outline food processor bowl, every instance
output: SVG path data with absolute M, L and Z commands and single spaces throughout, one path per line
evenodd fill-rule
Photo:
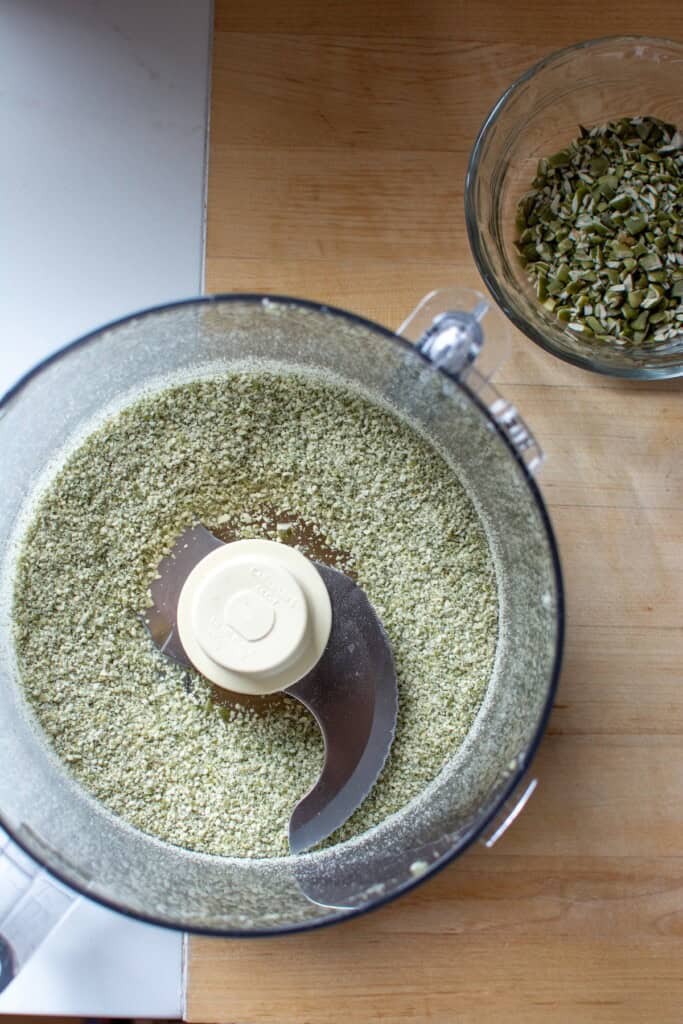
M 330 923 L 374 907 L 410 888 L 458 855 L 494 821 L 523 779 L 550 710 L 559 670 L 563 623 L 560 569 L 551 525 L 529 469 L 538 452 L 515 410 L 496 394 L 464 355 L 457 370 L 444 359 L 440 370 L 410 341 L 347 312 L 304 301 L 257 295 L 224 295 L 167 305 L 111 324 L 70 345 L 32 371 L 5 398 L 0 407 L 0 441 L 3 453 L 0 511 L 3 641 L 0 653 L 0 823 L 23 850 L 72 889 L 130 915 L 173 928 L 231 936 L 274 935 Z M 427 789 L 401 811 L 353 841 L 294 857 L 243 859 L 204 855 L 164 843 L 111 814 L 75 781 L 47 745 L 22 695 L 12 644 L 10 614 L 16 526 L 33 492 L 67 447 L 142 389 L 160 387 L 172 379 L 210 376 L 235 368 L 274 366 L 283 371 L 326 372 L 393 409 L 442 451 L 475 503 L 492 547 L 499 589 L 499 633 L 494 670 L 484 702 L 462 747 Z M 436 299 L 426 302 L 403 329 L 415 341 L 433 324 Z M 470 330 L 486 306 L 485 302 L 463 321 Z M 456 314 L 455 333 L 463 339 Z
M 514 244 L 517 238 L 516 213 L 517 203 L 531 187 L 539 159 L 558 152 L 579 135 L 579 125 L 589 128 L 628 116 L 653 116 L 683 128 L 683 97 L 680 86 L 683 69 L 683 43 L 631 36 L 606 38 L 581 43 L 552 54 L 522 75 L 499 99 L 482 126 L 470 158 L 465 187 L 465 214 L 471 248 L 481 275 L 501 309 L 526 336 L 550 353 L 585 369 L 619 377 L 653 380 L 683 376 L 683 332 L 669 342 L 631 347 L 595 343 L 581 338 L 542 306 L 522 266 Z

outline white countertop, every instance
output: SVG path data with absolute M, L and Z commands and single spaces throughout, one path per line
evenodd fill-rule
M 0 394 L 45 355 L 92 328 L 142 307 L 199 293 L 203 282 L 205 167 L 212 0 L 110 0 L 0 0 L 0 128 L 3 144 L 0 154 L 0 221 L 4 233 L 0 254 Z M 133 921 L 81 899 L 0 998 L 0 1013 L 175 1018 L 182 1016 L 182 935 Z
M 54 930 L 0 997 L 0 1014 L 35 1014 L 92 1017 L 158 1018 L 175 1019 L 182 1017 L 184 1002 L 183 979 L 183 938 L 181 934 L 131 920 L 84 899 L 80 899 L 72 910 Z
M 0 207 L 3 241 L 0 251 L 0 331 L 3 383 L 20 374 L 33 360 L 100 324 L 142 307 L 199 293 L 202 287 L 205 162 L 211 0 L 109 0 L 2 0 L 0 7 L 0 129 L 2 133 Z

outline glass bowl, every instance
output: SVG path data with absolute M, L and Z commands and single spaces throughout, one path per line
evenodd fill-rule
M 555 53 L 528 70 L 504 93 L 486 118 L 473 148 L 466 179 L 465 210 L 469 240 L 478 268 L 496 301 L 514 324 L 535 343 L 563 360 L 595 372 L 634 379 L 664 379 L 683 375 L 683 334 L 654 348 L 609 346 L 581 339 L 541 306 L 513 247 L 517 236 L 515 220 L 517 202 L 531 186 L 538 160 L 563 148 L 579 134 L 579 124 L 590 127 L 626 116 L 650 115 L 683 127 L 683 44 L 665 40 L 634 36 L 605 38 L 581 43 Z

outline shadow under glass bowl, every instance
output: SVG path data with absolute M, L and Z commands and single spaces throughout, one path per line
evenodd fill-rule
M 655 346 L 628 347 L 593 343 L 577 336 L 541 305 L 513 247 L 517 236 L 515 221 L 517 201 L 531 188 L 538 160 L 563 148 L 579 134 L 579 124 L 590 127 L 628 116 L 654 116 L 683 128 L 683 43 L 643 37 L 614 37 L 583 42 L 553 54 L 527 71 L 505 92 L 486 118 L 473 148 L 466 179 L 465 212 L 470 245 L 480 272 L 500 308 L 527 337 L 561 359 L 592 371 L 627 378 L 652 380 L 683 376 L 683 334 Z

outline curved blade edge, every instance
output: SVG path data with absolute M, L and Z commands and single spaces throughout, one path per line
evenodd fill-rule
M 291 853 L 300 853 L 318 844 L 339 828 L 366 798 L 384 767 L 395 733 L 398 699 L 396 677 L 391 648 L 381 623 L 364 592 L 344 574 L 316 563 L 332 599 L 333 622 L 330 640 L 321 660 L 312 672 L 286 691 L 306 706 L 316 718 L 325 742 L 325 760 L 319 780 L 295 807 L 289 822 L 289 844 Z

